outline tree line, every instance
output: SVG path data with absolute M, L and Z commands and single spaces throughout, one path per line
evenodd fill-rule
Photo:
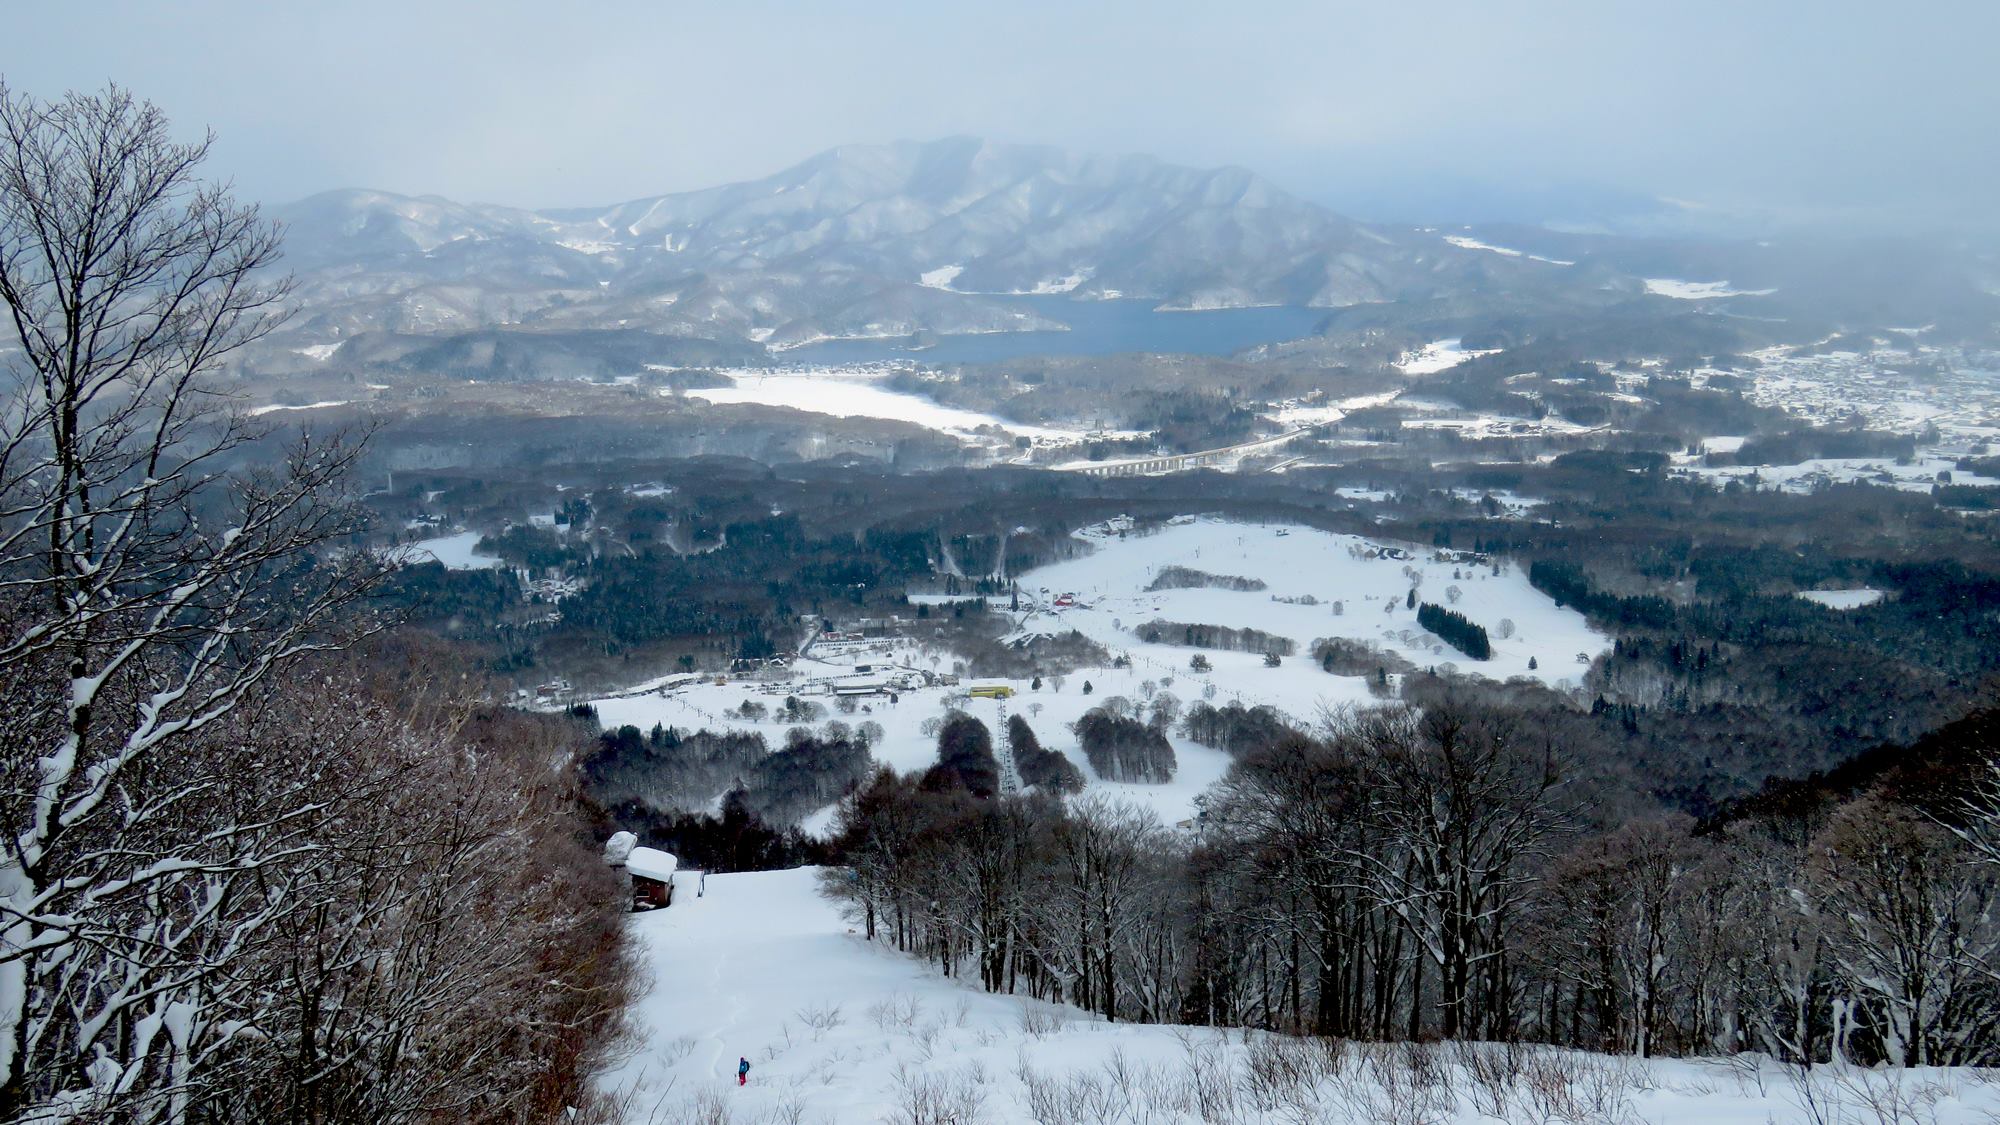
M 1456 611 L 1423 601 L 1418 607 L 1417 619 L 1420 626 L 1436 635 L 1454 648 L 1475 660 L 1486 660 L 1491 658 L 1491 645 L 1487 630 Z
M 1150 812 L 1097 798 L 982 797 L 879 771 L 840 806 L 836 843 L 848 865 L 828 873 L 825 888 L 867 934 L 989 988 L 1073 1003 L 1112 1019 L 1238 1026 L 1371 1039 L 1474 1038 L 1528 1040 L 1644 1055 L 1759 1051 L 1790 1060 L 1989 1065 L 2000 1058 L 2000 866 L 1979 859 L 1977 819 L 1914 806 L 1884 788 L 1790 812 L 1700 825 L 1669 812 L 1593 824 L 1595 798 L 1564 744 L 1528 716 L 1471 701 L 1446 701 L 1326 715 L 1311 735 L 1293 732 L 1245 750 L 1187 826 L 1164 827 Z
M 1227 651 L 1274 653 L 1280 656 L 1291 656 L 1296 650 L 1296 642 L 1289 638 L 1246 627 L 1239 628 L 1209 624 L 1176 622 L 1157 619 L 1136 627 L 1134 633 L 1146 642 Z
M 787 730 L 782 746 L 772 750 L 762 734 L 733 730 L 688 732 L 657 724 L 646 734 L 630 724 L 603 732 L 581 766 L 595 798 L 622 818 L 639 820 L 707 809 L 718 795 L 735 793 L 747 811 L 768 824 L 787 825 L 836 800 L 868 772 L 870 744 L 881 735 L 879 725 L 866 721 L 857 728 L 835 719 L 814 730 L 798 725 Z

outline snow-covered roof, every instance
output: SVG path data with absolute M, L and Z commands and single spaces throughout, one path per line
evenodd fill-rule
M 625 867 L 631 876 L 665 882 L 671 879 L 677 869 L 678 861 L 673 854 L 647 847 L 634 847 L 626 858 Z

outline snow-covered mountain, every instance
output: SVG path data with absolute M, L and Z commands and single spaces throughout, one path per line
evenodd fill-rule
M 432 333 L 510 326 L 556 329 L 622 329 L 784 346 L 828 337 L 1005 331 L 1059 326 L 993 296 L 1043 292 L 1078 299 L 1139 298 L 1170 310 L 1285 304 L 1325 307 L 1466 294 L 1500 285 L 1548 284 L 1548 264 L 1472 252 L 1424 233 L 1363 226 L 1287 193 L 1242 168 L 1191 169 L 1140 156 L 1105 157 L 955 138 L 941 141 L 837 148 L 764 179 L 597 208 L 537 211 L 352 190 L 325 193 L 279 210 L 305 308 L 295 327 L 300 342 L 328 342 L 367 331 Z

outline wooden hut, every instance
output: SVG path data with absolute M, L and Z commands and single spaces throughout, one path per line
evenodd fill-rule
M 673 878 L 678 866 L 677 856 L 659 850 L 636 845 L 636 835 L 622 831 L 613 835 L 606 844 L 605 857 L 607 864 L 624 872 L 627 877 L 631 894 L 631 910 L 639 911 L 665 907 L 671 904 L 673 892 Z
M 678 866 L 677 858 L 670 853 L 646 847 L 634 847 L 626 858 L 625 869 L 630 879 L 632 891 L 632 910 L 639 911 L 665 907 L 671 904 L 673 893 L 673 878 Z

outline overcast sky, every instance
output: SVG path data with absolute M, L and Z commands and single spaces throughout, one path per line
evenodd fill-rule
M 10 4 L 0 47 L 0 72 L 15 89 L 44 96 L 115 80 L 162 105 L 182 127 L 217 130 L 216 166 L 251 197 L 282 202 L 331 187 L 359 186 L 532 206 L 599 204 L 766 174 L 832 145 L 966 134 L 1254 168 L 1296 192 L 1380 219 L 1447 205 L 1475 210 L 1560 189 L 1608 189 L 1788 215 L 1890 214 L 1916 222 L 1993 221 L 2000 171 L 2000 4 L 1992 0 L 1646 0 L 1399 2 L 1213 0 L 1201 4 L 935 0 L 574 2 L 94 3 Z

